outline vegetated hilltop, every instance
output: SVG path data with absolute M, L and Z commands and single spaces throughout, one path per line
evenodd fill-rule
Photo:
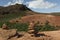
M 28 11 L 32 11 L 24 5 L 22 4 L 15 4 L 17 5 L 12 5 L 5 7 L 0 7 L 0 14 L 4 15 L 5 14 L 9 14 L 12 13 L 10 14 L 17 13 L 23 14 L 20 12 Z
M 27 7 L 25 6 L 27 5 L 19 4 L 14 4 L 16 5 L 12 5 L 5 7 L 0 6 L 0 21 L 4 21 L 4 22 L 14 18 L 21 17 L 23 16 L 36 14 L 36 13 L 32 11 L 32 10 Z

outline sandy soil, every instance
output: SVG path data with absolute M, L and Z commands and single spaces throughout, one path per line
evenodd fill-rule
M 52 40 L 60 40 L 60 30 L 56 31 L 54 31 L 42 32 L 45 34 L 51 36 Z

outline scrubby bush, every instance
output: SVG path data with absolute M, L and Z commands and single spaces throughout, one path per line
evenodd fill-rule
M 29 23 L 13 23 L 5 22 L 6 26 L 7 25 L 9 29 L 17 29 L 19 31 L 28 31 L 28 29 Z M 49 31 L 58 30 L 60 27 L 59 25 L 59 27 L 55 27 L 48 24 L 50 23 L 47 21 L 46 21 L 45 25 L 39 25 L 39 23 L 36 23 L 34 26 L 34 30 L 37 31 Z M 0 22 L 0 28 L 4 23 L 4 22 Z
M 28 23 L 12 23 L 14 24 L 7 22 L 4 23 L 9 27 L 7 28 L 12 29 L 17 29 L 19 31 L 28 31 Z M 4 24 L 2 23 L 0 23 L 0 27 Z
M 19 31 L 28 31 L 28 24 L 26 23 L 18 23 L 10 24 L 12 23 L 7 23 L 8 27 L 11 29 L 17 29 Z
M 0 22 L 0 29 L 1 27 L 3 24 L 4 23 Z
M 37 31 L 50 31 L 57 30 L 56 27 L 49 25 L 49 23 L 50 22 L 46 21 L 45 25 L 40 25 L 36 24 L 34 29 Z

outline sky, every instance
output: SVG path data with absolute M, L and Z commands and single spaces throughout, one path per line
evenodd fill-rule
M 25 5 L 32 10 L 36 12 L 48 13 L 55 12 L 60 12 L 60 0 L 0 0 L 0 6 L 4 6 L 15 5 L 16 3 L 20 4 L 24 4 Z

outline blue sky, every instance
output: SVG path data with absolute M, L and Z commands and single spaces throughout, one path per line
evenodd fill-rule
M 22 4 L 20 3 L 25 3 L 23 4 L 27 5 L 27 7 L 34 11 L 39 12 L 49 13 L 50 12 L 60 12 L 60 0 L 24 0 L 26 1 L 22 0 L 19 0 L 19 3 L 18 0 L 17 0 L 17 3 Z M 4 6 L 7 5 L 8 6 L 16 3 L 16 1 L 13 0 L 4 0 L 0 0 L 0 6 Z M 12 1 L 13 1 L 15 2 L 13 3 Z

